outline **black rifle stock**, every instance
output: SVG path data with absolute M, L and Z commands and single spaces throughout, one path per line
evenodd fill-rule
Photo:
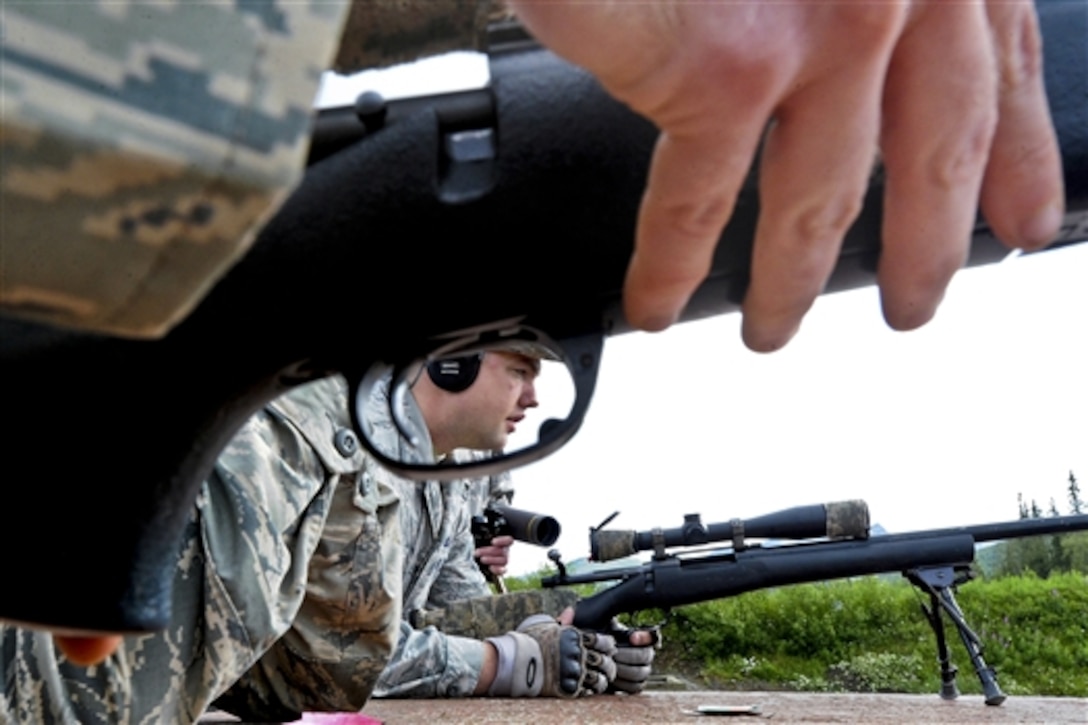
M 312 163 L 301 185 L 263 230 L 249 253 L 215 286 L 194 312 L 158 341 L 123 340 L 0 318 L 0 392 L 6 419 L 5 451 L 20 510 L 35 518 L 35 526 L 0 526 L 0 580 L 11 583 L 0 602 L 0 619 L 89 630 L 148 631 L 168 623 L 174 559 L 183 526 L 201 483 L 226 442 L 256 408 L 293 386 L 335 372 L 355 375 L 373 361 L 417 353 L 428 337 L 522 315 L 557 339 L 586 333 L 619 334 L 629 329 L 620 312 L 620 295 L 655 128 L 606 95 L 587 74 L 528 44 L 496 45 L 489 90 L 403 101 L 364 110 L 365 126 L 342 111 L 323 112 L 316 121 Z M 1088 66 L 1085 62 L 1088 9 L 1083 3 L 1039 2 L 1049 97 L 1064 160 L 1068 211 L 1060 242 L 1072 243 L 1088 237 Z M 742 192 L 713 260 L 713 269 L 684 312 L 685 321 L 735 311 L 744 293 L 759 200 L 751 181 Z M 880 237 L 882 180 L 875 174 L 860 217 L 848 233 L 827 292 L 872 284 Z M 996 261 L 1005 251 L 981 221 L 974 231 L 970 265 Z M 39 550 L 93 553 L 93 565 L 65 567 L 61 575 L 29 553 Z M 497 152 L 488 160 L 456 140 L 461 131 L 490 131 Z M 515 283 L 494 294 L 492 261 L 498 259 L 517 271 Z
M 614 581 L 613 585 L 579 600 L 574 610 L 574 626 L 607 632 L 614 617 L 652 609 L 660 610 L 727 597 L 766 588 L 884 573 L 898 572 L 929 595 L 930 607 L 924 611 L 936 635 L 942 682 L 940 695 L 949 700 L 959 695 L 955 683 L 956 668 L 951 664 L 943 632 L 942 613 L 954 624 L 983 686 L 986 704 L 997 705 L 1005 699 L 993 671 L 983 661 L 981 641 L 969 627 L 954 597 L 954 588 L 970 579 L 976 544 L 989 541 L 1088 530 L 1088 515 L 1075 515 L 873 536 L 855 529 L 842 536 L 821 530 L 821 509 L 828 511 L 843 504 L 825 504 L 785 510 L 752 521 L 774 521 L 775 534 L 763 529 L 754 537 L 779 536 L 804 541 L 769 546 L 748 542 L 743 532 L 749 529 L 748 522 L 702 525 L 698 515 L 690 515 L 682 528 L 666 530 L 606 532 L 598 528 L 591 531 L 591 551 L 611 550 L 617 557 L 651 549 L 655 552 L 647 563 L 570 575 L 554 550 L 550 555 L 560 571 L 542 581 L 544 587 Z M 629 547 L 602 546 L 599 540 L 603 535 L 637 545 Z M 696 552 L 683 549 L 695 545 L 711 548 Z M 843 502 L 858 510 L 863 502 Z

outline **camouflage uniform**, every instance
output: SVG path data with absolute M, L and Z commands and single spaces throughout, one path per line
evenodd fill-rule
M 187 314 L 252 243 L 258 230 L 300 180 L 309 146 L 314 101 L 323 71 L 333 67 L 345 73 L 451 50 L 481 49 L 488 18 L 503 16 L 488 0 L 294 0 L 166 2 L 90 1 L 4 3 L 0 19 L 0 215 L 3 263 L 0 269 L 0 314 L 128 337 L 149 338 L 163 335 Z
M 205 481 L 179 555 L 173 593 L 172 622 L 162 633 L 127 637 L 118 652 L 101 665 L 85 668 L 71 665 L 54 650 L 49 633 L 10 626 L 0 627 L 1 723 L 193 722 L 273 645 L 283 669 L 263 669 L 276 708 L 361 709 L 394 644 L 400 612 L 398 537 L 396 496 L 380 472 L 369 466 L 350 430 L 346 410 L 346 383 L 337 377 L 300 387 L 253 416 L 222 453 L 211 476 Z
M 134 337 L 158 337 L 182 317 L 252 243 L 256 229 L 300 179 L 309 143 L 312 106 L 321 72 L 330 66 L 348 4 L 279 0 L 265 3 L 32 2 L 4 4 L 0 84 L 4 99 L 0 113 L 0 197 L 4 211 L 0 235 L 5 240 L 0 295 L 0 311 L 49 322 Z
M 471 531 L 471 518 L 493 500 L 509 502 L 513 494 L 509 474 L 504 473 L 493 477 L 457 480 L 443 483 L 432 481 L 418 483 L 404 479 L 395 478 L 400 500 L 400 523 L 404 549 L 403 586 L 403 616 L 396 648 L 374 691 L 374 697 L 458 697 L 472 695 L 482 669 L 485 645 L 481 640 L 448 635 L 432 627 L 417 629 L 410 624 L 413 615 L 423 610 L 441 609 L 456 601 L 488 596 L 491 590 L 474 558 L 475 543 Z

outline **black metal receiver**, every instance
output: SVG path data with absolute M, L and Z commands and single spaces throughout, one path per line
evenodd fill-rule
M 605 93 L 591 76 L 529 43 L 494 46 L 489 87 L 481 91 L 388 102 L 370 96 L 356 107 L 320 113 L 315 123 L 314 154 L 304 179 L 243 257 L 188 317 L 159 340 L 122 340 L 9 319 L 0 320 L 0 393 L 7 425 L 4 442 L 9 468 L 23 460 L 27 467 L 8 475 L 19 494 L 12 506 L 37 518 L 35 526 L 0 526 L 0 619 L 81 630 L 138 632 L 159 629 L 169 621 L 172 577 L 181 534 L 202 482 L 234 432 L 257 408 L 296 385 L 337 372 L 356 382 L 376 361 L 398 366 L 430 355 L 455 331 L 493 329 L 510 320 L 544 331 L 563 346 L 574 369 L 588 380 L 596 373 L 602 336 L 628 331 L 621 309 L 621 292 L 656 129 Z M 1088 238 L 1088 4 L 1042 1 L 1037 4 L 1044 41 L 1047 90 L 1064 164 L 1067 213 L 1058 245 Z M 754 176 L 740 193 L 707 276 L 682 315 L 687 320 L 736 311 L 745 291 L 759 204 Z M 882 178 L 875 174 L 859 217 L 847 234 L 827 292 L 873 284 L 880 247 Z M 1007 252 L 981 220 L 974 230 L 969 265 L 997 261 Z M 68 566 L 59 575 L 33 551 L 84 552 L 91 544 L 95 566 Z M 494 295 L 491 269 L 496 258 L 519 270 L 518 283 Z M 938 560 L 959 551 L 960 537 L 950 537 Z M 597 340 L 570 350 L 569 340 Z
M 696 515 L 689 516 L 683 528 L 642 532 L 625 531 L 609 538 L 600 526 L 590 531 L 592 558 L 599 561 L 652 549 L 652 559 L 636 566 L 605 569 L 570 575 L 556 550 L 549 553 L 559 572 L 542 580 L 544 588 L 609 581 L 617 583 L 580 600 L 575 607 L 574 626 L 605 631 L 615 616 L 647 610 L 668 610 L 678 606 L 727 597 L 765 588 L 898 571 L 930 597 L 930 607 L 923 609 L 936 637 L 941 674 L 941 698 L 954 699 L 959 693 L 955 683 L 957 668 L 951 664 L 941 615 L 947 616 L 956 628 L 983 688 L 986 705 L 999 705 L 1005 699 L 992 668 L 984 662 L 981 640 L 968 624 L 953 595 L 957 586 L 971 580 L 976 544 L 989 541 L 1088 530 L 1088 514 L 919 531 L 893 535 L 869 536 L 867 507 L 861 500 L 792 508 L 753 519 L 703 526 Z M 627 544 L 601 543 L 610 538 Z M 753 543 L 750 537 L 768 539 Z

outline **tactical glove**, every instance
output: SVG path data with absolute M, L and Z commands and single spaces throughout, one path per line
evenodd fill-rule
M 612 693 L 622 692 L 630 694 L 637 694 L 643 690 L 651 673 L 655 650 L 660 647 L 661 636 L 659 628 L 637 630 L 629 628 L 613 619 L 611 633 L 616 642 L 616 652 L 613 657 L 616 667 L 616 677 L 610 682 L 607 692 Z M 648 645 L 630 645 L 630 635 L 636 631 L 648 631 L 652 638 Z
M 572 698 L 605 692 L 616 675 L 616 666 L 613 659 L 616 649 L 615 640 L 610 635 L 584 631 L 560 623 L 548 615 L 538 614 L 525 619 L 515 631 L 485 640 L 495 645 L 498 655 L 498 664 L 495 678 L 487 693 L 491 697 L 551 697 Z

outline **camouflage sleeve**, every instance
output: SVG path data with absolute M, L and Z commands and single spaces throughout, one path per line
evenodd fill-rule
M 475 490 L 483 490 L 482 481 L 473 481 L 469 485 L 465 500 L 460 503 L 461 511 L 452 510 L 452 504 L 446 515 L 455 518 L 457 522 L 455 530 L 451 534 L 452 540 L 446 558 L 427 595 L 426 608 L 442 608 L 451 602 L 490 594 L 491 590 L 475 558 L 475 540 L 471 530 L 471 517 L 480 510 L 472 508 L 473 494 Z
M 188 312 L 253 241 L 256 231 L 300 179 L 309 145 L 312 108 L 322 72 L 331 64 L 351 2 L 271 0 L 260 3 L 171 2 L 167 3 L 51 2 L 4 3 L 0 36 L 0 88 L 0 210 L 3 263 L 0 273 L 0 313 L 129 337 L 160 337 Z
M 489 493 L 489 502 L 511 505 L 515 494 L 512 477 L 509 471 L 504 471 L 489 477 L 488 483 Z
M 196 306 L 209 289 L 250 246 L 262 224 L 274 213 L 301 177 L 309 145 L 313 105 L 324 70 L 351 72 L 454 50 L 483 50 L 487 22 L 509 15 L 496 0 L 373 0 L 358 2 L 311 0 L 268 0 L 264 2 L 173 2 L 169 3 L 21 2 L 4 4 L 0 42 L 0 86 L 4 91 L 0 110 L 0 235 L 5 259 L 0 274 L 0 312 L 53 324 L 135 338 L 161 337 Z
M 365 704 L 397 641 L 401 616 L 401 548 L 398 501 L 385 472 L 363 455 L 346 423 L 346 384 L 339 378 L 327 382 L 324 393 L 313 405 L 297 406 L 290 400 L 281 403 L 281 414 L 287 416 L 317 452 L 336 483 L 323 526 L 315 531 L 318 540 L 311 556 L 295 562 L 295 569 L 304 570 L 305 594 L 288 630 L 216 705 L 242 717 L 266 720 L 298 719 L 304 711 L 357 711 Z
M 449 698 L 470 696 L 478 682 L 483 665 L 485 643 L 479 640 L 448 635 L 432 627 L 416 630 L 407 622 L 401 621 L 398 643 L 373 692 L 374 698 Z
M 482 668 L 484 643 L 473 639 L 450 636 L 433 628 L 414 629 L 406 622 L 402 622 L 399 639 L 392 658 L 382 674 L 374 696 L 427 698 L 469 696 L 474 689 Z M 465 482 L 463 493 L 446 490 L 444 515 L 450 523 L 451 544 L 427 594 L 427 608 L 443 606 L 447 601 L 488 595 L 490 590 L 474 558 L 475 545 L 470 528 L 472 492 L 485 489 L 481 481 Z
M 418 610 L 411 613 L 410 620 L 413 626 L 420 629 L 435 627 L 451 636 L 472 638 L 480 640 L 500 635 L 513 630 L 527 617 L 542 613 L 557 617 L 565 608 L 577 606 L 578 594 L 570 588 L 550 588 L 548 589 L 524 590 L 463 600 L 452 603 L 444 609 Z
M 488 477 L 471 480 L 466 500 L 470 515 L 480 514 L 490 503 L 498 503 L 511 506 L 515 491 L 511 475 L 508 470 Z

